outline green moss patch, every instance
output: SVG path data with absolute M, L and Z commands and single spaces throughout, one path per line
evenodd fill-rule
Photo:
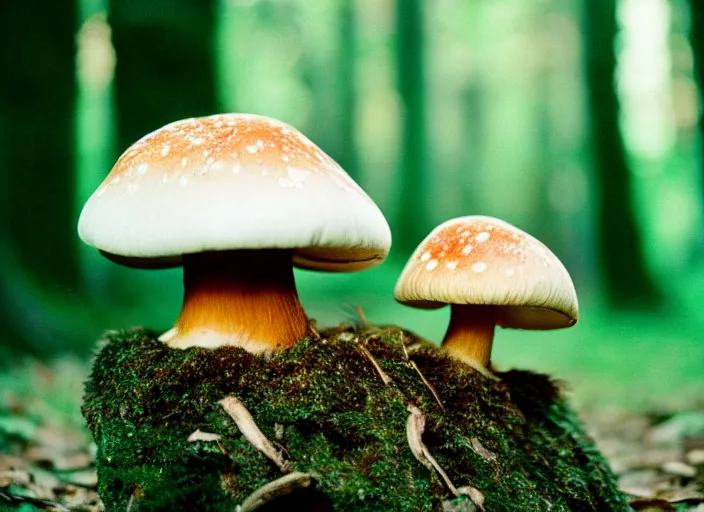
M 256 356 L 237 348 L 171 350 L 157 340 L 153 334 L 142 330 L 113 334 L 102 344 L 86 387 L 84 414 L 98 446 L 99 491 L 108 510 L 196 510 L 231 511 L 259 487 L 284 476 L 280 468 L 250 443 L 218 402 L 226 396 L 236 396 L 248 410 L 260 430 L 283 455 L 293 472 L 313 474 L 315 485 L 277 498 L 288 506 L 295 500 L 315 502 L 315 510 L 390 511 L 474 510 L 470 497 L 455 497 L 438 473 L 420 462 L 409 448 L 407 433 L 409 405 L 419 408 L 426 422 L 421 441 L 457 489 L 470 486 L 482 493 L 486 511 L 628 510 L 627 501 L 618 493 L 611 470 L 581 428 L 555 384 L 546 376 L 519 370 L 499 374 L 500 381 L 491 380 L 397 327 L 362 332 L 351 328 L 324 332 L 320 338 L 308 337 L 287 351 L 271 356 Z M 186 440 L 197 429 L 221 436 L 219 442 Z

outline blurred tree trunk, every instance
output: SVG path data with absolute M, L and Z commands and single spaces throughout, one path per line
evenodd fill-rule
M 214 49 L 216 0 L 180 0 L 169 2 L 158 0 L 112 0 L 109 17 L 117 57 L 115 88 L 117 127 L 117 148 L 121 152 L 144 135 L 170 122 L 184 118 L 218 113 L 216 79 L 216 62 Z
M 356 21 L 355 0 L 341 0 L 340 5 L 339 62 L 340 120 L 339 153 L 338 158 L 340 164 L 355 180 L 359 180 L 356 138 L 356 71 L 355 67 L 356 59 Z
M 394 220 L 395 245 L 405 254 L 410 253 L 429 231 L 429 218 L 430 210 L 427 204 L 429 200 L 428 181 L 426 174 L 427 146 L 427 124 L 425 102 L 426 94 L 425 71 L 425 44 L 424 33 L 423 0 L 396 0 L 398 87 L 401 99 L 402 135 L 400 166 L 397 195 L 397 214 Z
M 704 129 L 704 108 L 702 105 L 704 98 L 704 2 L 701 0 L 689 0 L 690 8 L 690 42 L 693 54 L 694 62 L 694 72 L 699 91 L 700 103 L 699 131 L 700 135 L 700 146 L 699 169 L 701 181 L 704 185 L 704 148 Z M 704 200 L 704 189 L 701 192 Z
M 75 172 L 74 167 L 74 125 L 76 90 L 74 58 L 78 16 L 75 2 L 67 1 L 42 4 L 40 14 L 34 2 L 4 2 L 0 11 L 0 44 L 4 74 L 0 84 L 0 172 L 3 176 L 0 192 L 1 243 L 12 247 L 25 268 L 31 269 L 35 278 L 49 287 L 76 287 L 78 271 L 77 242 L 74 209 Z
M 662 299 L 661 294 L 648 271 L 644 258 L 639 227 L 635 215 L 632 195 L 631 180 L 626 154 L 619 126 L 619 104 L 615 86 L 615 72 L 616 60 L 614 44 L 617 33 L 616 12 L 617 0 L 584 0 L 584 51 L 586 66 L 591 147 L 597 182 L 597 224 L 599 247 L 598 252 L 606 290 L 613 305 L 623 307 L 652 307 L 658 305 Z
M 473 77 L 465 86 L 461 95 L 461 105 L 463 116 L 463 122 L 462 126 L 465 143 L 460 155 L 461 164 L 460 181 L 458 185 L 462 187 L 462 202 L 459 206 L 458 216 L 471 211 L 475 211 L 482 206 L 477 193 L 476 177 L 485 171 L 485 153 L 487 142 L 485 121 L 486 109 L 485 87 L 477 77 Z
M 75 171 L 74 167 L 75 59 L 75 37 L 78 19 L 76 3 L 70 1 L 42 3 L 40 14 L 34 2 L 4 2 L 0 8 L 0 44 L 4 74 L 0 84 L 0 240 L 0 259 L 4 274 L 0 281 L 0 346 L 18 348 L 20 352 L 36 351 L 37 346 L 31 346 L 31 333 L 40 327 L 48 335 L 55 325 L 42 325 L 36 320 L 42 316 L 42 304 L 29 303 L 19 284 L 30 280 L 49 292 L 69 293 L 77 288 L 78 268 L 78 247 L 74 209 Z

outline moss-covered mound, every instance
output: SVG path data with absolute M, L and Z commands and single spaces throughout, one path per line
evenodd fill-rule
M 258 488 L 293 471 L 292 480 L 312 484 L 288 493 L 297 486 L 289 484 L 268 493 L 268 504 L 258 510 L 291 510 L 294 499 L 309 504 L 297 510 L 371 511 L 475 510 L 483 505 L 487 511 L 629 510 L 625 499 L 617 491 L 611 470 L 586 436 L 550 378 L 518 370 L 500 374 L 498 382 L 478 374 L 437 349 L 396 328 L 360 332 L 350 328 L 308 338 L 286 352 L 269 357 L 255 356 L 237 348 L 171 350 L 143 330 L 110 335 L 99 352 L 86 388 L 84 413 L 98 445 L 99 492 L 108 510 L 199 510 L 232 511 Z M 248 440 L 218 401 L 234 395 L 285 462 L 283 470 Z M 188 440 L 194 430 L 219 435 L 220 440 Z M 309 474 L 296 480 L 295 472 Z

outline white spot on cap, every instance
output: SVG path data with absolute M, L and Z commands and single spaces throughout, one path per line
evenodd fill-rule
M 281 129 L 281 133 L 285 135 L 290 133 L 288 129 L 284 127 L 284 128 Z
M 116 184 L 120 182 L 121 181 L 121 177 L 119 176 L 115 176 L 115 177 L 111 179 L 110 183 L 112 184 Z
M 295 183 L 289 179 L 285 177 L 280 177 L 277 181 L 277 183 L 280 187 L 285 188 L 290 188 L 294 187 Z
M 253 154 L 257 153 L 259 149 L 257 145 L 250 145 L 246 146 L 247 153 Z
M 187 158 L 183 157 L 185 158 L 182 158 L 181 163 L 181 167 L 185 168 L 187 164 Z
M 462 254 L 467 255 L 469 255 L 472 250 L 473 250 L 473 246 L 471 245 L 466 245 L 462 250 Z
M 179 180 L 179 184 L 182 186 L 188 185 L 187 184 L 189 180 L 187 175 L 182 175 Z
M 431 260 L 427 263 L 426 268 L 428 271 L 432 271 L 433 270 L 437 267 L 438 263 L 438 261 L 434 259 L 432 260 Z
M 420 259 L 420 260 L 424 262 L 430 259 L 431 254 L 428 252 L 424 252 L 426 253 L 423 253 Z
M 142 175 L 146 173 L 149 168 L 149 164 L 145 163 L 142 163 L 138 165 L 137 169 L 137 173 L 140 175 Z
M 259 149 L 263 149 L 264 148 L 264 144 L 262 140 L 260 139 L 256 141 L 256 145 Z
M 283 154 L 282 156 L 282 160 L 285 162 L 289 162 L 289 158 L 287 154 Z
M 507 268 L 504 273 L 506 277 L 511 277 L 515 275 L 515 270 L 512 268 Z
M 201 145 L 204 141 L 204 139 L 199 137 L 198 137 L 191 139 L 191 144 L 194 145 Z
M 164 144 L 161 151 L 161 155 L 165 157 L 166 156 L 167 156 L 170 151 L 170 144 Z
M 489 233 L 485 232 L 480 232 L 482 233 L 477 234 L 475 238 L 476 241 L 479 242 L 483 242 L 487 241 L 490 237 Z
M 297 183 L 301 183 L 301 184 L 305 182 L 310 173 L 309 171 L 298 169 L 294 167 L 288 166 L 287 171 L 289 179 Z
M 446 268 L 450 270 L 455 270 L 457 267 L 458 263 L 457 261 L 453 261 L 451 262 L 447 262 L 445 265 Z
M 211 165 L 210 170 L 213 171 L 217 172 L 221 171 L 225 168 L 225 164 L 221 160 L 217 160 Z
M 477 262 L 472 265 L 472 271 L 477 272 L 475 273 L 480 273 L 484 272 L 487 268 L 487 263 L 483 262 Z

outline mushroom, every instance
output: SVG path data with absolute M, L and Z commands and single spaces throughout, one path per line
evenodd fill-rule
M 224 114 L 178 121 L 150 133 L 127 149 L 83 208 L 77 229 L 82 240 L 116 263 L 138 268 L 166 268 L 184 265 L 184 300 L 182 310 L 173 328 L 159 338 L 172 347 L 237 345 L 255 353 L 290 347 L 306 334 L 309 324 L 297 294 L 292 267 L 335 272 L 359 271 L 381 263 L 390 249 L 391 235 L 387 222 L 377 206 L 338 164 L 296 129 L 272 118 L 245 114 Z
M 495 326 L 535 330 L 559 329 L 572 326 L 578 320 L 578 304 L 574 285 L 566 269 L 554 254 L 538 240 L 507 222 L 487 216 L 467 216 L 450 220 L 437 227 L 424 239 L 410 258 L 397 281 L 394 294 L 397 301 L 412 307 L 430 309 L 451 304 L 451 319 L 442 346 L 452 356 L 469 364 L 483 373 L 488 373 Z

